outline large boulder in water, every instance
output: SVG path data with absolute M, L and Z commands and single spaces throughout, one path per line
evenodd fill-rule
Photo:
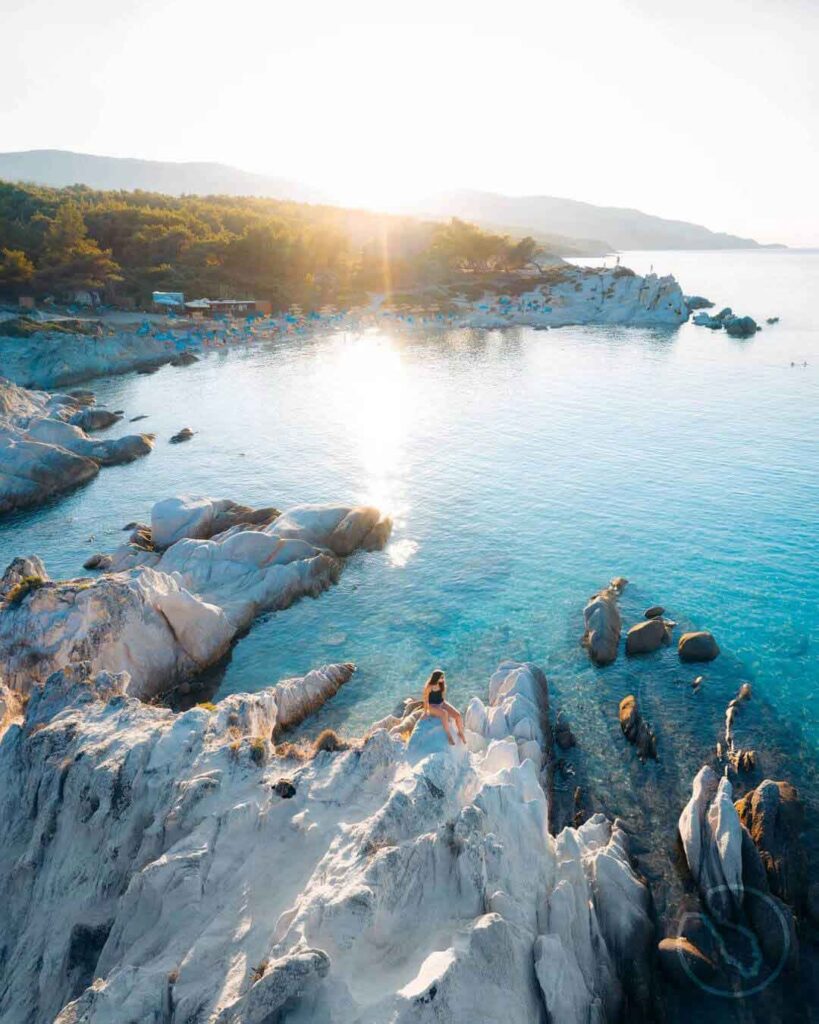
M 720 649 L 713 635 L 708 631 L 694 631 L 685 633 L 680 637 L 678 645 L 678 652 L 681 660 L 687 662 L 713 661 L 720 654 Z
M 736 316 L 731 316 L 724 319 L 724 326 L 726 333 L 733 337 L 741 337 L 741 338 L 753 336 L 760 328 L 758 324 L 749 316 L 740 317 Z
M 626 653 L 632 655 L 652 652 L 658 650 L 667 639 L 667 632 L 665 624 L 661 617 L 653 617 L 632 626 L 628 631 L 626 639 Z
M 604 666 L 612 663 L 616 658 L 621 632 L 622 623 L 617 601 L 622 586 L 615 585 L 618 581 L 614 582 L 591 598 L 584 609 L 584 618 L 585 630 L 582 642 L 587 649 L 591 660 L 598 665 Z

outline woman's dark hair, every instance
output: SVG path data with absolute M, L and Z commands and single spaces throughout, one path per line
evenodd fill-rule
M 425 685 L 425 689 L 428 687 L 436 687 L 440 685 L 441 693 L 445 692 L 445 687 L 444 670 L 436 669 L 430 675 Z

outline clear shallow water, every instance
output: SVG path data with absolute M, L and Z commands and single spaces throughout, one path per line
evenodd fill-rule
M 7 518 L 0 527 L 1 561 L 22 553 L 39 553 L 53 576 L 77 575 L 89 553 L 121 542 L 123 524 L 147 517 L 153 500 L 184 491 L 282 507 L 306 501 L 376 502 L 395 514 L 394 538 L 385 553 L 353 557 L 336 589 L 259 621 L 210 678 L 219 694 L 258 688 L 323 662 L 352 659 L 360 671 L 310 728 L 331 725 L 353 734 L 388 712 L 438 664 L 446 668 L 453 700 L 483 693 L 496 662 L 508 657 L 533 659 L 547 669 L 555 695 L 594 744 L 610 727 L 612 698 L 666 676 L 665 713 L 688 715 L 689 689 L 674 683 L 697 674 L 680 667 L 673 650 L 598 673 L 578 646 L 584 600 L 615 574 L 632 580 L 624 605 L 629 625 L 649 603 L 661 602 L 680 625 L 714 629 L 725 655 L 706 673 L 713 684 L 700 703 L 719 716 L 739 679 L 751 679 L 757 693 L 819 746 L 819 717 L 812 699 L 816 671 L 819 501 L 819 315 L 815 306 L 819 252 L 625 254 L 622 262 L 638 270 L 673 271 L 684 287 L 758 318 L 780 314 L 781 323 L 744 342 L 688 324 L 678 329 L 566 328 L 548 332 L 529 331 L 340 335 L 275 343 L 211 356 L 192 367 L 93 382 L 100 402 L 146 418 L 137 428 L 158 432 L 156 451 L 136 464 L 104 470 L 91 485 L 43 509 Z M 170 447 L 166 438 L 185 424 L 199 431 L 192 443 Z

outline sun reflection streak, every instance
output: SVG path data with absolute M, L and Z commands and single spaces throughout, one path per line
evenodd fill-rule
M 325 364 L 327 374 L 331 376 L 328 392 L 336 397 L 340 407 L 340 420 L 360 462 L 362 471 L 362 499 L 388 513 L 399 523 L 406 516 L 408 509 L 405 487 L 407 468 L 406 442 L 411 420 L 415 382 L 399 348 L 388 336 L 380 333 L 368 333 L 361 335 L 349 335 L 338 341 Z M 412 552 L 403 548 L 403 560 L 404 565 Z

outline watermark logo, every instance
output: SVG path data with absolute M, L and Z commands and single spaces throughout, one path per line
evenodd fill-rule
M 743 999 L 761 992 L 776 980 L 788 961 L 791 950 L 791 930 L 786 911 L 771 894 L 746 886 L 743 891 L 741 920 L 732 921 L 726 913 L 713 918 L 704 912 L 690 911 L 683 913 L 678 921 L 676 938 L 692 941 L 692 935 L 707 933 L 707 949 L 700 949 L 712 962 L 717 970 L 703 970 L 699 975 L 683 948 L 677 947 L 677 955 L 682 970 L 692 983 L 708 994 L 727 999 Z M 738 893 L 727 885 L 718 885 L 703 892 L 704 903 L 713 908 L 738 904 Z M 765 950 L 760 943 L 760 933 L 765 935 Z

